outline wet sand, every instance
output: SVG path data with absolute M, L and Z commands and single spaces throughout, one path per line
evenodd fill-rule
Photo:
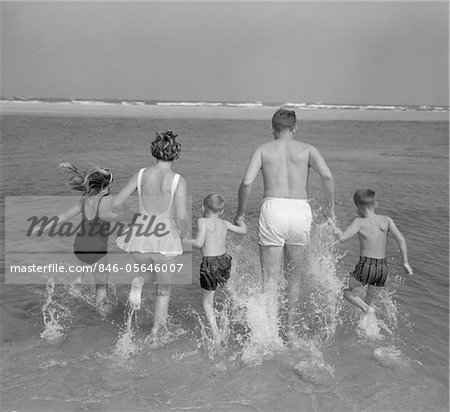
M 81 115 L 94 116 L 143 117 L 159 118 L 196 119 L 206 118 L 211 119 L 270 119 L 277 107 L 203 107 L 135 105 L 76 104 L 68 103 L 22 102 L 15 102 L 1 101 L 0 106 L 0 113 L 5 114 L 23 114 L 80 116 Z M 344 120 L 367 121 L 449 121 L 449 112 L 374 110 L 306 109 L 295 109 L 299 120 Z

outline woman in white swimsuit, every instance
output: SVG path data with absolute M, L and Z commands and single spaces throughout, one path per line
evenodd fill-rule
M 118 247 L 131 254 L 136 263 L 145 268 L 154 263 L 158 264 L 167 263 L 183 253 L 180 236 L 184 237 L 187 232 L 189 222 L 186 204 L 186 183 L 184 178 L 172 171 L 173 161 L 179 157 L 181 145 L 176 140 L 177 134 L 170 131 L 156 133 L 156 138 L 151 145 L 151 153 L 157 160 L 156 165 L 140 169 L 114 199 L 113 204 L 113 210 L 121 208 L 131 194 L 137 189 L 139 201 L 139 214 L 135 215 L 132 224 L 116 241 Z M 155 308 L 152 335 L 156 336 L 160 327 L 166 325 L 167 315 L 171 290 L 171 273 L 158 272 Z M 140 309 L 143 285 L 149 277 L 148 271 L 142 271 L 140 275 L 132 279 L 129 301 L 132 308 Z

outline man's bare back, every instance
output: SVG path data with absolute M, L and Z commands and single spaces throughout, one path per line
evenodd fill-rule
M 253 152 L 239 192 L 238 218 L 243 215 L 252 184 L 259 171 L 262 171 L 264 183 L 264 198 L 272 197 L 277 198 L 308 199 L 308 180 L 310 167 L 319 174 L 324 184 L 325 190 L 332 213 L 334 206 L 334 183 L 332 175 L 325 161 L 318 150 L 313 146 L 300 141 L 294 140 L 292 134 L 288 134 L 281 136 L 277 136 L 274 141 L 263 144 Z
M 259 149 L 261 157 L 261 166 L 264 183 L 264 198 L 269 197 L 304 199 L 308 198 L 307 185 L 309 170 L 309 154 L 312 146 L 306 144 L 302 142 L 291 139 L 279 139 L 262 145 Z

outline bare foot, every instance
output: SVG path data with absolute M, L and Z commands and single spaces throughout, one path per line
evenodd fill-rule
M 131 283 L 131 288 L 129 296 L 129 303 L 131 307 L 135 310 L 139 310 L 141 306 L 141 298 L 144 281 L 143 277 L 139 276 L 139 277 L 134 278 Z

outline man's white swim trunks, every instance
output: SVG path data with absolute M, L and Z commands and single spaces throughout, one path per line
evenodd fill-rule
M 309 238 L 312 219 L 312 213 L 307 199 L 296 199 L 268 197 L 263 200 L 259 221 L 259 245 L 264 246 L 274 246 L 295 245 L 304 246 L 309 242 Z

